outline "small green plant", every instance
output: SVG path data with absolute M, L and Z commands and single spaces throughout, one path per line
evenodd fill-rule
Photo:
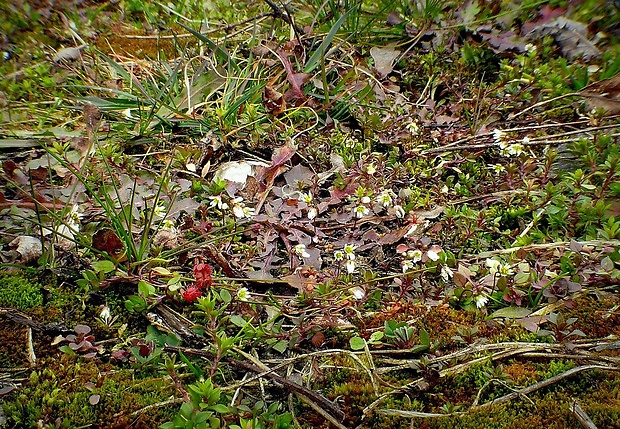
M 199 381 L 188 386 L 187 399 L 181 406 L 177 414 L 171 422 L 164 423 L 159 427 L 162 429 L 206 429 L 211 428 L 216 429 L 222 427 L 223 416 L 230 413 L 229 407 L 223 403 L 224 399 L 221 394 L 221 390 L 215 387 L 209 378 L 204 381 Z
M 573 317 L 566 319 L 562 313 L 550 313 L 548 316 L 548 321 L 551 325 L 551 329 L 542 329 L 538 331 L 538 335 L 542 337 L 550 336 L 555 342 L 563 343 L 572 337 L 584 337 L 586 336 L 584 332 L 578 329 L 574 329 L 572 326 L 577 322 L 577 318 Z
M 393 320 L 385 321 L 384 330 L 384 337 L 397 347 L 402 348 L 411 348 L 411 352 L 419 352 L 427 350 L 431 347 L 430 337 L 427 331 L 420 329 L 418 338 L 419 344 L 416 345 L 416 338 L 414 338 L 415 329 L 404 322 L 397 322 Z

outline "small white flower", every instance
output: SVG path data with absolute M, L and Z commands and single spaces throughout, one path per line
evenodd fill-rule
M 247 288 L 245 287 L 243 287 L 238 290 L 236 295 L 239 300 L 242 301 L 248 301 L 250 298 L 251 300 L 251 295 Z
M 395 216 L 398 218 L 404 218 L 406 214 L 405 211 L 402 206 L 398 205 L 395 205 L 394 208 Z
M 417 263 L 417 262 L 421 261 L 422 257 L 423 254 L 421 250 L 417 249 L 411 251 L 411 255 L 410 256 L 408 251 L 408 256 L 413 263 Z
M 380 204 L 384 207 L 388 207 L 391 206 L 393 201 L 392 196 L 392 191 L 390 190 L 383 190 L 379 195 L 376 200 Z
M 347 137 L 344 141 L 344 143 L 345 147 L 350 148 L 354 148 L 356 144 L 356 140 L 350 137 Z
M 173 221 L 169 219 L 164 219 L 161 223 L 162 230 L 163 229 L 170 231 L 175 231 L 175 225 Z
M 357 286 L 350 288 L 349 291 L 354 299 L 359 300 L 363 299 L 365 295 L 365 293 L 364 289 L 358 286 Z
M 355 217 L 356 217 L 360 219 L 369 214 L 369 210 L 366 206 L 362 205 L 360 205 L 354 208 Z
M 79 232 L 81 224 L 80 220 L 83 217 L 81 213 L 79 213 L 79 206 L 76 204 L 74 204 L 71 210 L 68 214 L 66 224 L 69 229 L 76 233 Z
M 186 165 L 186 169 L 191 172 L 195 173 L 197 169 L 196 165 L 193 163 L 187 163 Z
M 427 251 L 427 255 L 430 260 L 435 261 L 439 260 L 439 256 L 438 252 L 432 249 L 430 249 Z
M 234 216 L 238 218 L 242 218 L 245 217 L 244 210 L 244 206 L 243 206 L 239 204 L 235 204 L 233 207 L 233 212 Z
M 211 196 L 208 198 L 212 200 L 211 201 L 209 205 L 210 208 L 216 207 L 221 210 L 225 210 L 229 208 L 228 204 L 224 202 L 221 195 L 217 195 L 219 196 Z
M 255 208 L 246 207 L 243 202 L 243 197 L 237 197 L 232 200 L 233 205 L 232 210 L 235 217 L 240 218 L 251 218 L 255 213 Z
M 403 260 L 401 264 L 402 264 L 402 269 L 403 273 L 406 273 L 408 271 L 412 270 L 414 267 L 414 262 L 411 260 Z
M 505 167 L 503 165 L 499 164 L 495 164 L 490 167 L 496 174 L 499 174 L 505 171 Z
M 243 207 L 243 216 L 247 218 L 250 218 L 254 216 L 255 214 L 255 209 L 250 207 Z
M 525 145 L 529 144 L 531 142 L 530 138 L 526 136 L 526 137 L 523 138 L 522 143 Z
M 510 155 L 514 156 L 518 156 L 524 151 L 524 147 L 523 144 L 519 143 L 515 143 L 510 145 L 506 149 Z
M 410 121 L 405 127 L 407 131 L 408 131 L 413 135 L 417 135 L 419 131 L 419 127 L 416 121 L 414 120 Z
M 345 255 L 348 260 L 354 260 L 356 255 L 355 254 L 355 248 L 357 247 L 351 244 L 346 244 L 343 249 Z
M 371 200 L 370 197 L 366 196 L 363 196 L 360 201 L 361 201 L 362 204 L 369 204 Z
M 318 212 L 317 208 L 313 207 L 311 207 L 308 211 L 307 216 L 309 220 L 313 220 L 317 216 Z
M 493 137 L 496 143 L 500 144 L 504 142 L 507 138 L 507 134 L 503 131 L 499 129 L 494 129 L 493 132 Z
M 337 250 L 334 252 L 334 256 L 335 260 L 340 261 L 341 261 L 344 259 L 345 255 L 343 251 L 341 250 Z
M 371 163 L 372 164 L 367 165 L 365 169 L 366 169 L 367 174 L 372 175 L 376 172 L 376 167 L 375 165 Z
M 313 196 L 311 192 L 307 192 L 309 193 L 301 193 L 300 198 L 303 201 L 308 204 L 312 202 L 313 200 Z
M 488 302 L 489 299 L 487 295 L 485 294 L 481 294 L 473 297 L 473 299 L 475 303 L 477 308 L 480 309 L 484 307 Z
M 306 251 L 306 247 L 305 244 L 301 244 L 301 243 L 294 246 L 293 250 L 295 254 L 303 258 L 309 258 L 310 256 L 310 254 Z
M 452 279 L 453 273 L 453 272 L 449 267 L 444 265 L 441 269 L 440 274 L 441 277 L 444 282 L 448 282 L 451 277 Z
M 355 262 L 352 260 L 347 260 L 346 265 L 347 272 L 350 274 L 354 272 L 355 270 Z
M 100 307 L 101 309 L 101 311 L 99 315 L 99 318 L 103 321 L 107 323 L 108 319 L 109 321 L 111 317 L 111 313 L 109 307 L 105 305 L 104 305 Z
M 524 49 L 527 53 L 532 54 L 536 53 L 537 49 L 537 46 L 533 44 L 529 43 L 524 46 Z
M 501 264 L 499 270 L 500 275 L 505 276 L 509 276 L 513 274 L 513 270 L 511 268 L 508 264 Z
M 157 205 L 153 210 L 153 214 L 155 218 L 163 218 L 166 214 L 166 208 L 164 204 L 162 203 L 158 204 Z

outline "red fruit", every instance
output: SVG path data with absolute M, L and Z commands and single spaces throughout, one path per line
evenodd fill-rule
M 194 266 L 194 270 L 195 286 L 199 289 L 204 289 L 212 286 L 213 282 L 212 275 L 213 271 L 210 265 L 204 263 L 200 263 Z

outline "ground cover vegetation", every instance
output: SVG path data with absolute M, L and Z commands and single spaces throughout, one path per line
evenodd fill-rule
M 186 428 L 447 428 L 620 427 L 619 337 L 620 217 L 618 118 L 620 111 L 620 9 L 615 1 L 386 1 L 231 2 L 225 1 L 148 2 L 140 0 L 57 2 L 17 0 L 1 3 L 0 64 L 0 336 L 0 426 L 55 428 L 91 427 Z

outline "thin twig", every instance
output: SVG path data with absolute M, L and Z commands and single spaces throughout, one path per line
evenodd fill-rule
M 616 371 L 620 371 L 620 367 L 612 367 L 600 365 L 586 365 L 574 368 L 573 368 L 557 375 L 533 384 L 517 391 L 480 405 L 476 407 L 471 407 L 469 411 L 480 409 L 489 408 L 489 407 L 507 402 L 520 396 L 529 394 L 542 388 L 556 383 L 564 379 L 572 376 L 580 372 L 591 370 Z
M 571 411 L 584 429 L 597 429 L 597 427 L 587 414 L 576 400 L 575 400 L 570 408 Z

